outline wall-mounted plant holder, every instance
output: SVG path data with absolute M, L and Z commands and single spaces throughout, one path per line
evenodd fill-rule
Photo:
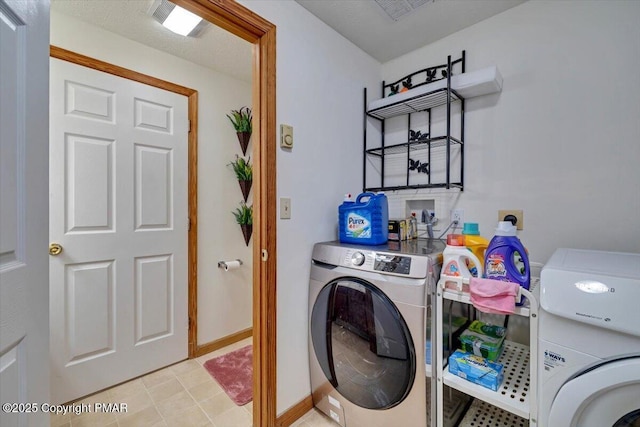
M 236 159 L 227 165 L 231 165 L 233 169 L 240 186 L 245 202 L 247 201 L 251 189 L 252 183 L 252 166 L 250 163 L 250 157 L 246 160 L 243 158 L 236 155 Z
M 240 207 L 233 211 L 236 221 L 241 227 L 244 237 L 247 247 L 251 238 L 252 233 L 253 211 L 253 206 L 247 206 L 245 202 L 241 202 Z
M 237 222 L 241 227 L 246 245 L 248 246 L 251 238 L 252 232 L 253 211 L 252 206 L 247 206 L 246 204 L 252 185 L 252 166 L 250 163 L 250 157 L 246 160 L 236 154 L 236 160 L 229 163 L 233 168 L 239 183 L 244 199 L 239 208 L 232 212 L 235 217 Z M 244 156 L 245 155 L 250 141 L 252 130 L 252 113 L 250 107 L 242 107 L 238 110 L 231 110 L 231 115 L 227 114 L 228 118 L 234 127 Z
M 244 156 L 246 153 L 251 136 L 251 132 L 237 132 L 237 136 Z
M 248 107 L 242 107 L 238 110 L 231 110 L 231 115 L 227 114 L 227 116 L 236 130 L 237 135 L 243 154 L 246 155 L 246 152 L 252 132 L 252 110 Z
M 245 203 L 247 201 L 252 185 L 252 180 L 240 180 L 239 183 L 244 199 Z
M 241 225 L 241 230 L 242 230 L 246 246 L 248 246 L 252 235 L 252 225 L 250 224 L 243 224 L 245 225 Z

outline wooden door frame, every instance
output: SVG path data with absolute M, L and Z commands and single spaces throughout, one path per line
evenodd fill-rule
M 276 29 L 274 25 L 233 0 L 171 0 L 176 4 L 200 16 L 214 24 L 253 44 L 253 148 L 252 155 L 254 160 L 253 233 L 253 420 L 253 426 L 275 426 L 276 420 L 276 211 Z

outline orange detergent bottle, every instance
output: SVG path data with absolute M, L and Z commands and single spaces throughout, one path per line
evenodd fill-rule
M 481 236 L 479 232 L 479 227 L 477 223 L 464 223 L 462 233 L 464 236 L 464 244 L 480 261 L 482 267 L 484 264 L 485 252 L 489 244 L 489 240 Z M 472 260 L 466 260 L 469 262 L 467 266 L 470 272 L 474 277 L 478 277 L 478 269 Z
M 443 266 L 440 280 L 444 282 L 444 288 L 465 292 L 468 292 L 468 284 L 463 284 L 462 279 L 470 279 L 472 275 L 467 266 L 471 264 L 478 267 L 479 274 L 482 275 L 483 265 L 475 255 L 464 246 L 464 235 L 450 234 L 447 237 L 447 244 L 443 252 Z

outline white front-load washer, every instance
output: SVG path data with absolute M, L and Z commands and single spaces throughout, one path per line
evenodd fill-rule
M 337 242 L 318 243 L 314 246 L 310 276 L 309 299 L 309 330 L 310 376 L 314 405 L 343 427 L 424 427 L 435 422 L 434 404 L 435 388 L 425 364 L 425 332 L 431 321 L 429 295 L 435 288 L 435 281 L 439 274 L 441 253 L 445 245 L 440 241 L 422 239 L 408 242 L 390 242 L 386 245 L 376 246 L 343 245 Z
M 539 427 L 640 427 L 640 254 L 570 249 L 557 249 L 543 269 L 541 275 L 538 352 Z

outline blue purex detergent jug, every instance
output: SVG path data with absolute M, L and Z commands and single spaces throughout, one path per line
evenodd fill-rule
M 386 195 L 382 193 L 376 193 L 367 192 L 359 194 L 354 203 L 346 199 L 339 207 L 339 239 L 341 243 L 349 243 L 369 245 L 378 245 L 386 243 L 388 239 L 388 203 Z
M 511 222 L 505 221 L 501 221 L 496 229 L 495 234 L 488 246 L 485 253 L 485 278 L 513 282 L 515 282 L 529 291 L 530 286 L 530 269 L 528 257 L 526 250 L 516 235 L 516 228 Z M 517 305 L 522 305 L 523 301 L 522 299 Z M 521 268 L 518 264 L 522 264 Z

